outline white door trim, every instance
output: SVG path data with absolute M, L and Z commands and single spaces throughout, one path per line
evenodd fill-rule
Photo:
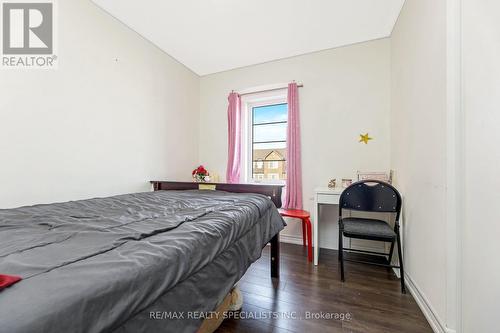
M 446 328 L 451 331 L 462 332 L 461 325 L 461 268 L 462 256 L 461 249 L 464 202 L 464 144 L 463 140 L 464 134 L 464 124 L 462 96 L 462 23 L 461 0 L 447 0 L 447 54 L 446 58 L 447 64 L 447 108 L 446 112 L 447 118 L 446 140 L 447 154 L 447 162 L 446 221 Z

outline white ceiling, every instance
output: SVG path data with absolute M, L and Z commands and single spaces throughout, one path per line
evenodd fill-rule
M 389 36 L 405 0 L 199 0 L 92 0 L 112 15 L 155 44 L 171 56 L 199 75 L 204 75 L 250 65 Z

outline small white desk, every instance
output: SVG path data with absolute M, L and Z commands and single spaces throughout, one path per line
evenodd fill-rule
M 320 205 L 325 204 L 334 205 L 338 205 L 339 203 L 340 196 L 344 189 L 342 188 L 335 188 L 333 189 L 326 187 L 315 188 L 314 201 L 313 224 L 313 234 L 314 256 L 314 265 L 318 265 L 319 249 L 320 248 L 319 243 L 318 231 L 319 229 L 319 209 Z

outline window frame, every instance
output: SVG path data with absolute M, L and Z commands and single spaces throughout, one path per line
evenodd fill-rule
M 241 100 L 243 113 L 242 116 L 243 123 L 242 148 L 242 163 L 243 179 L 245 183 L 266 184 L 285 184 L 285 180 L 270 180 L 265 178 L 262 180 L 253 179 L 253 108 L 271 105 L 282 104 L 287 104 L 287 88 L 272 91 L 250 94 L 242 96 Z M 288 127 L 288 119 L 286 124 Z

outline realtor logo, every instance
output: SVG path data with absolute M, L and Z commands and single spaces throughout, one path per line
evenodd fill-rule
M 54 67 L 57 58 L 54 53 L 54 1 L 32 2 L 2 1 L 2 67 L 41 68 L 49 68 Z

